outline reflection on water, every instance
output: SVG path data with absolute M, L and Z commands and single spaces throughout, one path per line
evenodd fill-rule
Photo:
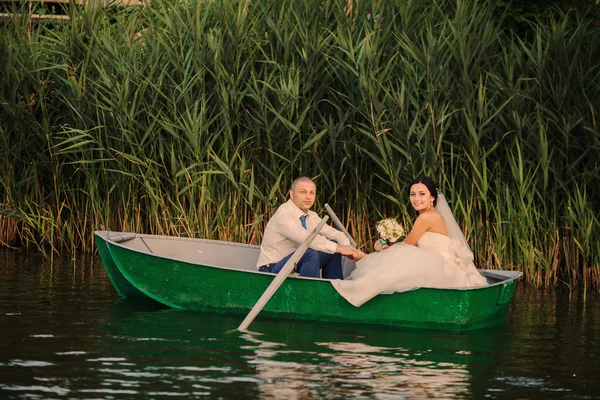
M 466 333 L 423 331 L 370 326 L 327 324 L 257 318 L 250 328 L 255 332 L 243 333 L 232 331 L 244 317 L 186 312 L 119 300 L 95 257 L 65 257 L 52 263 L 36 256 L 0 251 L 0 398 L 67 398 L 71 399 L 114 398 L 269 398 L 280 399 L 347 398 L 525 398 L 533 399 L 572 398 L 599 398 L 600 386 L 595 382 L 600 369 L 597 358 L 600 353 L 600 309 L 597 297 L 583 298 L 560 291 L 537 292 L 519 285 L 505 325 Z
M 268 342 L 253 334 L 245 334 L 244 338 L 253 344 L 245 347 L 254 351 L 255 355 L 249 358 L 249 363 L 255 365 L 261 394 L 266 397 L 296 399 L 324 397 L 336 388 L 343 392 L 345 396 L 371 398 L 385 395 L 452 398 L 462 393 L 469 393 L 469 374 L 464 365 L 448 362 L 437 362 L 419 359 L 418 355 L 411 356 L 411 349 L 381 347 L 358 342 L 316 342 L 314 351 L 304 351 L 290 350 L 282 343 Z M 283 360 L 296 358 L 299 354 L 310 359 L 308 363 L 302 363 Z

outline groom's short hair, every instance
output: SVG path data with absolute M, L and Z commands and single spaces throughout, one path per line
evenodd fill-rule
M 310 178 L 306 176 L 300 176 L 293 180 L 292 184 L 291 185 L 291 190 L 294 190 L 297 184 L 301 182 L 312 183 L 314 184 L 314 181 Z

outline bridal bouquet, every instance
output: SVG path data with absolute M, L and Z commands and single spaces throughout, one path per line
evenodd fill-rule
M 387 218 L 380 221 L 376 224 L 376 228 L 380 236 L 380 242 L 383 246 L 391 244 L 396 242 L 397 240 L 405 235 L 405 228 L 394 219 L 390 218 Z

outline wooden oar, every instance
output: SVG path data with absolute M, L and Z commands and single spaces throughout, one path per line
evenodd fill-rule
M 262 295 L 238 328 L 239 331 L 246 331 L 248 327 L 254 319 L 270 299 L 279 287 L 294 269 L 295 265 L 305 253 L 309 246 L 329 217 L 325 216 L 300 246 L 292 255 Z
M 351 236 L 339 219 L 337 217 L 329 205 L 326 202 L 325 207 L 335 226 L 342 232 L 346 235 L 352 245 L 352 246 L 357 247 L 357 245 L 355 241 Z

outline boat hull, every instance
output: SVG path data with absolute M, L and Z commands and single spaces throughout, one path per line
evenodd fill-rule
M 155 301 L 140 291 L 125 278 L 115 263 L 109 250 L 106 238 L 96 232 L 95 237 L 95 241 L 99 256 L 109 279 L 109 280 L 119 295 L 124 298 L 131 300 L 148 301 Z
M 321 321 L 385 325 L 418 328 L 453 330 L 468 330 L 486 327 L 503 322 L 516 284 L 517 275 L 513 278 L 497 284 L 480 288 L 446 289 L 435 289 L 423 288 L 401 293 L 379 295 L 360 307 L 354 307 L 338 294 L 328 280 L 294 277 L 288 277 L 261 311 L 261 316 Z M 274 275 L 191 263 L 133 250 L 116 243 L 105 241 L 111 260 L 118 269 L 120 278 L 124 279 L 141 294 L 170 307 L 187 310 L 247 314 L 273 280 Z

